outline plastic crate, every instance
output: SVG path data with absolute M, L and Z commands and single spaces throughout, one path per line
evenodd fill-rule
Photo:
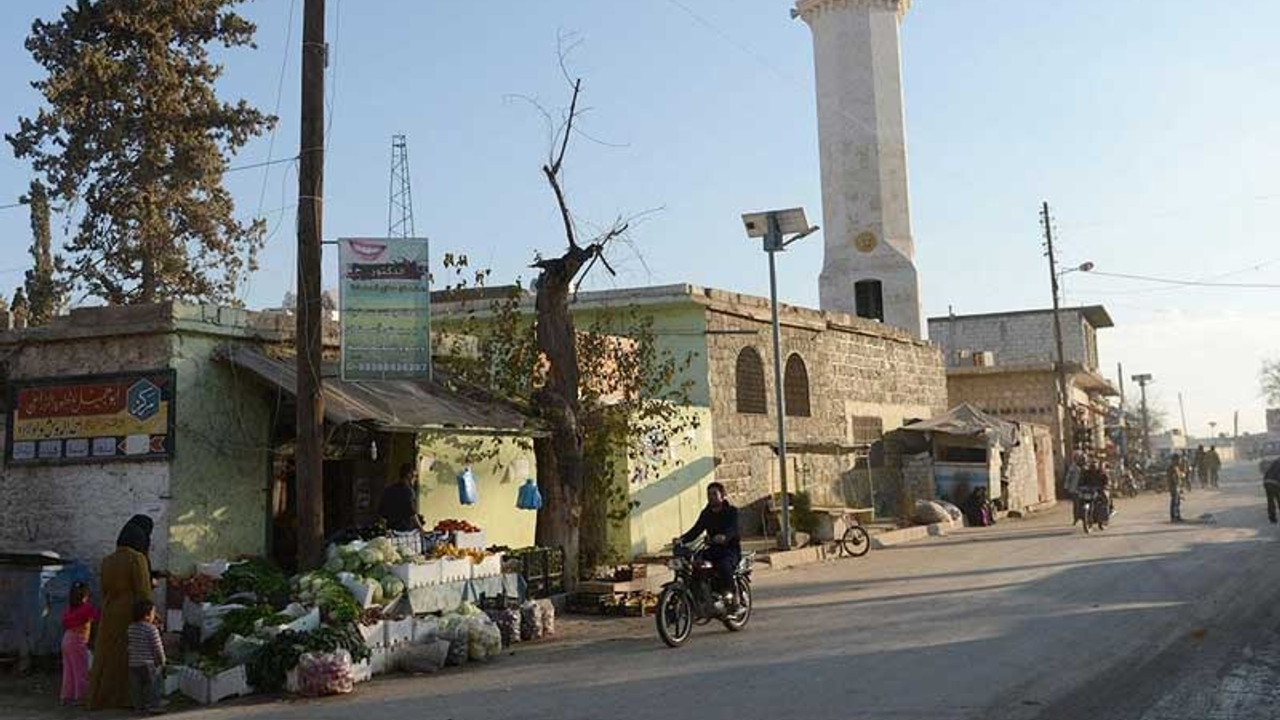
M 213 675 L 206 675 L 197 669 L 191 668 L 183 668 L 179 681 L 181 691 L 197 703 L 206 705 L 216 703 L 226 698 L 251 694 L 251 689 L 248 684 L 244 666 L 240 665 Z
M 487 545 L 484 531 L 482 531 L 468 533 L 466 532 L 454 532 L 453 537 L 454 545 L 461 549 L 484 549 Z
M 404 583 L 407 590 L 442 583 L 442 568 L 439 560 L 434 560 L 423 564 L 415 563 L 408 563 L 392 566 L 392 573 Z
M 502 558 L 500 554 L 495 554 L 486 557 L 483 561 L 472 565 L 472 579 L 474 579 L 497 576 L 501 574 L 502 564 Z
M 386 630 L 386 645 L 390 647 L 398 645 L 412 642 L 414 637 L 414 624 L 415 620 L 412 615 L 400 620 L 388 620 L 384 622 Z
M 564 593 L 564 554 L 562 549 L 540 548 L 528 548 L 511 554 L 522 562 L 520 573 L 526 584 L 526 596 L 531 599 L 540 599 Z
M 469 559 L 465 558 L 458 559 L 448 558 L 441 558 L 441 574 L 442 582 L 447 583 L 461 581 L 470 580 L 472 576 L 472 564 Z
M 366 644 L 371 648 L 384 647 L 387 641 L 385 622 L 380 620 L 371 625 L 359 624 L 357 626 L 360 633 Z

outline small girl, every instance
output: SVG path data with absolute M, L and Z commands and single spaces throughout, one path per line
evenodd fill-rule
M 69 605 L 62 617 L 64 634 L 61 645 L 62 668 L 61 701 L 64 705 L 79 703 L 85 697 L 87 690 L 90 658 L 88 644 L 93 622 L 100 620 L 100 612 L 90 601 L 87 586 L 82 582 L 75 582 L 71 588 L 69 595 Z

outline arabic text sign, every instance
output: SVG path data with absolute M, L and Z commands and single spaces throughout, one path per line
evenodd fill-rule
M 97 462 L 115 460 L 167 459 L 172 456 L 174 375 L 170 370 L 134 374 L 23 381 L 10 383 L 6 460 L 13 463 Z
M 345 380 L 418 379 L 429 377 L 431 356 L 429 303 L 428 244 L 425 238 L 349 239 L 339 240 L 341 284 L 342 374 Z

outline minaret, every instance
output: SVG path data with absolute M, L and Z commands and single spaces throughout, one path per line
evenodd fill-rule
M 901 75 L 899 24 L 911 0 L 798 0 L 793 13 L 810 25 L 814 40 L 820 160 L 823 201 L 824 265 L 820 277 L 821 309 L 846 312 L 877 319 L 921 337 L 920 297 L 910 220 L 903 95 Z

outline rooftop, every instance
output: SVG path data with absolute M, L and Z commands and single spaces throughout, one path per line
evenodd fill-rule
M 1050 308 L 1040 309 L 1022 310 L 971 314 L 957 314 L 937 316 L 928 318 L 928 323 L 956 320 L 989 319 L 1042 314 L 1051 316 L 1054 311 Z M 1059 310 L 1064 313 L 1077 312 L 1084 316 L 1087 321 L 1096 328 L 1107 328 L 1114 327 L 1114 322 L 1105 307 L 1100 305 L 1064 307 Z

